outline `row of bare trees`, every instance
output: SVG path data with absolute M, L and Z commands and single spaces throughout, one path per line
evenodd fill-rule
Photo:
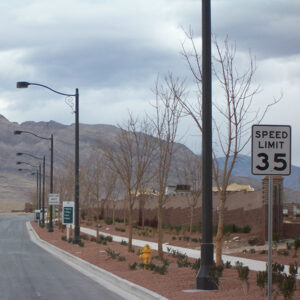
M 163 257 L 163 249 L 162 212 L 168 198 L 165 192 L 168 184 L 169 174 L 172 162 L 180 117 L 190 117 L 194 122 L 201 135 L 202 132 L 202 94 L 201 85 L 202 79 L 201 56 L 191 31 L 186 33 L 186 43 L 182 43 L 182 54 L 187 63 L 195 82 L 197 89 L 196 97 L 187 94 L 185 85 L 183 80 L 175 78 L 170 74 L 162 80 L 157 80 L 154 91 L 155 95 L 154 113 L 139 119 L 130 114 L 127 122 L 120 126 L 113 148 L 100 141 L 98 149 L 95 149 L 89 158 L 81 168 L 81 191 L 85 206 L 96 210 L 104 216 L 105 203 L 114 199 L 118 199 L 123 190 L 122 198 L 126 198 L 129 235 L 128 251 L 132 249 L 133 208 L 138 195 L 143 194 L 147 188 L 154 186 L 157 191 L 158 251 L 161 258 Z M 235 45 L 230 45 L 227 38 L 221 45 L 215 38 L 214 43 L 215 54 L 212 67 L 215 80 L 223 94 L 222 98 L 213 101 L 214 110 L 213 123 L 214 127 L 213 150 L 213 176 L 220 195 L 220 201 L 216 242 L 216 261 L 217 265 L 221 264 L 224 215 L 226 204 L 226 190 L 238 155 L 246 146 L 250 138 L 250 128 L 253 123 L 260 123 L 270 107 L 280 100 L 275 99 L 261 111 L 253 109 L 254 97 L 258 92 L 258 88 L 253 86 L 253 79 L 256 69 L 254 58 L 249 53 L 249 58 L 246 68 L 240 68 L 240 64 L 236 60 L 236 50 Z M 201 163 L 200 158 L 186 156 L 183 168 L 178 172 L 181 181 L 192 186 L 192 192 L 189 197 L 189 202 L 191 210 L 190 229 L 192 230 L 194 210 L 201 196 Z M 72 168 L 67 168 L 68 176 L 62 174 L 58 181 L 59 192 L 63 199 L 72 199 Z M 225 160 L 224 164 L 220 169 L 217 159 L 218 154 L 224 156 Z M 105 200 L 101 202 L 102 207 L 98 207 L 101 199 Z

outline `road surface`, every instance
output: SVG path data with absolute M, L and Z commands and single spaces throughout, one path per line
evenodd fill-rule
M 30 241 L 25 222 L 31 219 L 25 216 L 0 216 L 0 299 L 3 300 L 42 300 L 54 299 L 57 300 L 91 300 L 95 299 L 112 300 L 119 300 L 121 297 L 113 293 L 87 277 L 54 257 Z

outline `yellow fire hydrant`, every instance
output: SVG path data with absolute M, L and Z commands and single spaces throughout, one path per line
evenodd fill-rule
M 140 251 L 141 255 L 138 257 L 141 259 L 145 266 L 146 265 L 151 263 L 151 254 L 152 250 L 150 246 L 147 243 Z M 144 268 L 145 270 L 145 267 Z

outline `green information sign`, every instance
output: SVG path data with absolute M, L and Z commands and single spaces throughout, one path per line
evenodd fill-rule
M 40 212 L 41 211 L 37 210 L 35 212 L 35 220 L 40 220 Z
M 73 224 L 74 216 L 74 202 L 70 201 L 64 201 L 63 204 L 62 219 L 62 223 L 65 224 Z

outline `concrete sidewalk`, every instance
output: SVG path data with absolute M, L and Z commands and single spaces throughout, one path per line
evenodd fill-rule
M 233 267 L 237 262 L 241 262 L 244 266 L 248 266 L 250 270 L 257 271 L 265 271 L 267 263 L 263 261 L 261 261 L 227 255 L 222 255 L 223 261 L 225 262 L 229 261 Z M 167 253 L 169 252 L 176 251 L 186 255 L 191 258 L 197 259 L 201 257 L 201 253 L 200 250 L 197 250 L 186 248 L 174 246 L 167 244 L 163 244 L 163 251 Z M 147 244 L 154 250 L 158 249 L 157 243 L 141 240 L 133 239 L 131 243 L 135 246 L 142 247 Z M 113 241 L 118 242 L 124 241 L 128 242 L 128 238 L 120 236 L 114 235 L 109 234 L 105 232 L 99 231 L 99 234 L 112 237 Z M 96 237 L 96 230 L 90 229 L 91 228 L 80 227 L 80 231 L 82 232 Z M 285 265 L 284 273 L 289 273 L 289 266 Z M 299 278 L 300 268 L 298 268 L 298 280 Z M 215 253 L 214 258 L 215 260 Z

